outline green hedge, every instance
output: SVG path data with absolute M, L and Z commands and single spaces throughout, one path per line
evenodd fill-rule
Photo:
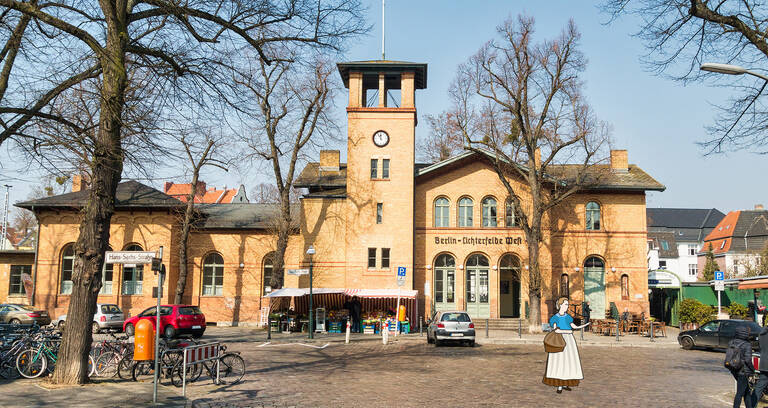
M 727 309 L 731 319 L 736 319 L 751 320 L 748 309 L 746 306 L 736 303 L 732 303 Z
M 679 319 L 681 323 L 694 323 L 698 325 L 701 325 L 709 321 L 714 319 L 714 315 L 716 312 L 713 307 L 704 304 L 697 299 L 687 298 L 680 303 Z

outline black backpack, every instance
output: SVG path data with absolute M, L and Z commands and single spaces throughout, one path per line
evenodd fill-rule
M 734 342 L 730 342 L 726 352 L 724 363 L 725 368 L 726 368 L 733 372 L 739 371 L 743 367 L 745 363 L 742 357 L 742 351 L 739 346 L 741 342 Z

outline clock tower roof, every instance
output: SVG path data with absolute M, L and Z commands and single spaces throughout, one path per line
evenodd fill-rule
M 349 76 L 350 72 L 358 72 L 374 74 L 384 73 L 385 74 L 399 74 L 405 72 L 413 72 L 415 76 L 414 83 L 416 89 L 425 89 L 427 85 L 427 63 L 421 63 L 401 61 L 383 60 L 369 60 L 367 61 L 355 61 L 338 63 L 337 66 L 344 83 L 345 87 L 349 88 Z M 393 81 L 387 84 L 387 89 L 399 89 L 400 85 L 399 81 Z

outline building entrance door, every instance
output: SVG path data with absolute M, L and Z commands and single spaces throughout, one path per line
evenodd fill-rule
M 434 267 L 434 289 L 433 298 L 435 303 L 434 310 L 438 312 L 443 311 L 456 310 L 455 297 L 455 258 L 447 254 L 443 254 L 437 257 Z
M 518 258 L 511 254 L 502 257 L 499 267 L 499 299 L 500 317 L 505 318 L 520 318 L 520 262 Z
M 485 256 L 477 254 L 470 257 L 467 262 L 466 269 L 466 280 L 465 284 L 466 290 L 466 309 L 472 318 L 481 319 L 485 319 L 490 317 L 489 289 L 489 261 Z
M 604 263 L 600 258 L 594 257 L 589 257 L 584 265 L 584 286 L 585 300 L 590 302 L 591 314 L 591 318 L 598 319 L 605 319 L 605 280 Z

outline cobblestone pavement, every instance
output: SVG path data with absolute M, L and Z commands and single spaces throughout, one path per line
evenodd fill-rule
M 243 382 L 233 386 L 216 387 L 208 379 L 188 386 L 189 406 L 203 408 L 238 407 L 465 407 L 552 407 L 575 406 L 598 407 L 609 406 L 632 407 L 719 407 L 727 405 L 728 394 L 733 388 L 732 377 L 722 366 L 723 352 L 685 351 L 678 348 L 601 347 L 591 346 L 580 348 L 585 379 L 573 391 L 556 394 L 554 389 L 541 383 L 547 356 L 540 344 L 487 344 L 474 347 L 435 347 L 419 337 L 407 337 L 385 346 L 371 338 L 348 345 L 329 339 L 320 338 L 308 344 L 290 344 L 302 340 L 300 335 L 265 345 L 262 332 L 239 329 L 223 329 L 210 332 L 212 340 L 215 335 L 230 344 L 229 349 L 241 352 L 247 364 L 247 373 Z M 151 400 L 152 383 L 112 382 L 73 388 L 45 390 L 34 380 L 11 381 L 0 381 L 0 406 L 148 406 Z M 161 386 L 161 400 L 164 406 L 183 406 L 179 388 Z

